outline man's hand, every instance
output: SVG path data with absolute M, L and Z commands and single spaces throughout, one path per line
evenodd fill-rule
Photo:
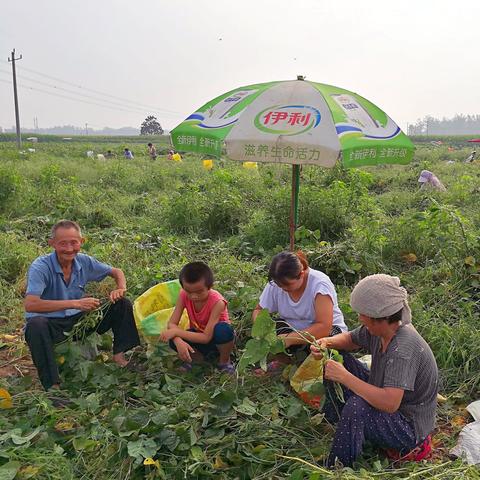
M 332 360 L 327 360 L 325 367 L 325 378 L 336 382 L 344 384 L 345 380 L 348 375 L 351 375 L 342 364 L 336 361 Z
M 195 353 L 195 351 L 193 347 L 183 340 L 179 338 L 176 342 L 178 356 L 182 361 L 190 363 L 192 362 L 191 353 Z
M 110 300 L 114 303 L 118 300 L 124 298 L 127 290 L 123 288 L 118 288 L 116 289 L 111 291 L 109 295 Z
M 76 301 L 75 308 L 82 311 L 90 311 L 94 310 L 99 307 L 100 307 L 100 300 L 90 297 L 86 297 L 80 299 Z

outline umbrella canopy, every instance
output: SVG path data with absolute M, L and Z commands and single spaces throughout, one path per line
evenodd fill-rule
M 392 119 L 371 102 L 353 92 L 334 86 L 307 81 L 299 76 L 297 80 L 271 82 L 240 87 L 216 98 L 204 105 L 171 131 L 172 142 L 176 149 L 218 156 L 225 155 L 232 160 L 293 164 L 291 234 L 297 223 L 299 164 L 311 164 L 331 168 L 340 160 L 345 167 L 354 167 L 390 163 L 406 164 L 413 158 L 414 145 Z

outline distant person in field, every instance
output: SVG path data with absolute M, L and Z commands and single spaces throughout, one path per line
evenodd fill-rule
M 124 158 L 129 159 L 134 159 L 134 155 L 132 151 L 127 148 L 125 148 L 124 151 Z
M 234 344 L 234 331 L 230 323 L 226 300 L 219 292 L 213 289 L 214 279 L 213 274 L 208 265 L 202 262 L 192 262 L 184 266 L 180 271 L 179 278 L 182 287 L 173 313 L 169 321 L 167 329 L 160 336 L 161 341 L 168 342 L 173 349 L 177 351 L 179 357 L 184 363 L 180 370 L 187 371 L 191 370 L 192 362 L 197 362 L 217 356 L 218 370 L 231 374 L 236 372 L 230 358 Z M 179 324 L 182 314 L 185 308 L 188 314 L 190 325 L 187 331 L 180 328 Z
M 170 150 L 168 155 L 168 159 L 171 160 L 178 162 L 182 162 L 182 158 L 180 154 L 179 153 L 174 151 L 175 150 Z
M 431 188 L 442 191 L 446 191 L 446 188 L 436 175 L 431 172 L 427 170 L 422 170 L 418 179 L 418 182 L 421 183 L 420 189 Z
M 149 155 L 152 160 L 156 160 L 157 156 L 157 153 L 156 148 L 152 143 L 148 143 L 147 148 L 148 146 L 148 151 Z
M 407 292 L 400 284 L 398 277 L 382 274 L 366 276 L 353 289 L 350 300 L 351 308 L 357 312 L 361 326 L 352 331 L 317 340 L 321 348 L 311 347 L 312 354 L 318 359 L 323 359 L 324 349 L 337 349 L 343 356 L 343 364 L 333 360 L 327 360 L 324 372 L 325 379 L 341 384 L 345 403 L 339 401 L 330 382 L 325 382 L 326 390 L 325 417 L 331 423 L 338 423 L 327 464 L 333 467 L 338 461 L 345 467 L 351 467 L 360 456 L 366 442 L 387 450 L 387 455 L 396 460 L 400 458 L 417 461 L 428 456 L 431 450 L 431 433 L 434 428 L 437 407 L 438 373 L 436 361 L 430 347 L 412 325 Z M 347 352 L 361 350 L 372 355 L 371 370 Z
M 28 271 L 26 294 L 24 304 L 26 315 L 25 337 L 41 382 L 45 389 L 60 388 L 60 379 L 54 352 L 54 345 L 66 339 L 64 332 L 69 332 L 84 315 L 100 307 L 101 303 L 99 299 L 87 296 L 85 292 L 88 283 L 101 281 L 108 276 L 114 279 L 116 286 L 109 294 L 109 299 L 112 303 L 95 329 L 100 334 L 112 329 L 113 333 L 113 361 L 121 367 L 125 367 L 128 363 L 124 353 L 140 344 L 131 304 L 125 297 L 127 289 L 125 276 L 122 270 L 101 262 L 90 256 L 80 253 L 81 247 L 84 242 L 80 227 L 75 221 L 63 220 L 53 226 L 48 243 L 54 249 L 52 253 L 38 257 L 31 265 Z
M 276 322 L 277 335 L 284 340 L 288 352 L 299 360 L 303 360 L 309 353 L 309 344 L 304 335 L 310 335 L 316 338 L 321 338 L 341 333 L 348 330 L 338 303 L 335 288 L 329 277 L 323 272 L 310 268 L 305 255 L 301 252 L 289 252 L 285 251 L 274 256 L 269 267 L 268 282 L 261 295 L 258 304 L 254 310 L 252 316 L 253 323 L 262 309 L 266 309 L 272 314 L 278 315 Z M 292 357 L 284 354 L 279 354 L 267 365 L 267 372 L 279 371 L 292 361 Z M 259 369 L 255 373 L 259 376 L 263 371 Z
M 475 160 L 477 151 L 474 149 L 467 158 L 466 157 L 465 163 L 471 163 Z
M 116 155 L 110 150 L 106 150 L 108 151 L 104 154 L 105 158 L 114 158 Z

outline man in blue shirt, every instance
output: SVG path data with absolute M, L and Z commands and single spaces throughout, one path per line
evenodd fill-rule
M 85 295 L 85 287 L 90 281 L 98 282 L 109 276 L 115 280 L 116 286 L 109 296 L 112 303 L 95 330 L 101 334 L 112 328 L 113 334 L 113 360 L 122 368 L 128 364 L 124 353 L 140 344 L 139 338 L 134 319 L 131 303 L 125 298 L 126 288 L 126 279 L 122 270 L 100 262 L 94 258 L 79 252 L 84 241 L 79 225 L 74 221 L 62 220 L 53 226 L 49 244 L 55 250 L 50 254 L 38 257 L 29 268 L 25 300 L 26 322 L 25 337 L 42 384 L 46 390 L 59 387 L 60 381 L 54 353 L 54 344 L 66 339 L 64 333 L 70 331 L 74 326 L 87 312 L 97 309 L 100 305 L 100 300 Z

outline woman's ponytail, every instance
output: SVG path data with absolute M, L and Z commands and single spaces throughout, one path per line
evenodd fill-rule
M 304 253 L 300 251 L 294 252 L 286 252 L 288 251 L 279 253 L 273 257 L 269 269 L 268 276 L 268 280 L 273 282 L 282 284 L 286 281 L 292 280 L 298 278 L 302 271 L 306 270 L 308 267 L 308 262 Z

